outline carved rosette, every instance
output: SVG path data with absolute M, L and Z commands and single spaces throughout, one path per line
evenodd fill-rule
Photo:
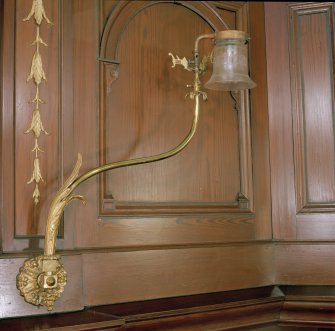
M 20 268 L 16 284 L 18 289 L 26 302 L 38 306 L 46 306 L 50 312 L 53 308 L 54 302 L 59 298 L 67 282 L 67 275 L 64 267 L 60 261 L 58 256 L 52 255 L 54 256 L 40 256 L 34 257 L 25 261 L 23 266 Z

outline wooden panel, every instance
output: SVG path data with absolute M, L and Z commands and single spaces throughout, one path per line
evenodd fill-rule
M 296 243 L 281 244 L 277 244 L 274 249 L 275 255 L 275 269 L 277 274 L 275 278 L 277 284 L 316 285 L 320 284 L 335 285 L 335 267 L 334 263 L 335 255 L 335 245 L 332 243 Z
M 41 198 L 39 205 L 34 204 L 32 196 L 34 190 L 33 185 L 26 185 L 32 174 L 34 155 L 31 151 L 34 146 L 34 139 L 32 135 L 24 133 L 30 125 L 32 116 L 33 105 L 30 101 L 35 97 L 35 86 L 31 81 L 27 82 L 34 50 L 31 44 L 35 38 L 36 28 L 34 21 L 24 22 L 23 18 L 27 16 L 31 8 L 32 2 L 28 0 L 8 1 L 4 5 L 5 16 L 3 31 L 4 36 L 8 36 L 3 39 L 3 46 L 5 50 L 3 58 L 3 98 L 3 113 L 2 130 L 3 154 L 6 158 L 6 163 L 2 162 L 3 181 L 2 185 L 3 213 L 3 246 L 5 251 L 28 249 L 34 250 L 41 245 L 40 239 L 44 233 L 48 209 L 52 198 L 62 179 L 62 167 L 67 168 L 63 158 L 63 138 L 61 134 L 65 129 L 64 122 L 64 117 L 69 119 L 69 115 L 63 116 L 63 97 L 67 95 L 61 85 L 62 73 L 67 67 L 67 60 L 62 60 L 63 48 L 66 43 L 61 43 L 62 37 L 67 36 L 62 27 L 66 16 L 58 15 L 63 9 L 63 2 L 46 0 L 44 4 L 45 10 L 52 21 L 53 25 L 41 24 L 40 35 L 49 46 L 40 48 L 43 66 L 47 81 L 42 83 L 39 88 L 41 98 L 45 102 L 40 106 L 43 125 L 49 135 L 41 135 L 39 141 L 40 148 L 44 150 L 40 155 L 40 167 L 45 183 L 40 183 Z M 68 8 L 69 2 L 66 3 L 64 13 Z
M 143 202 L 150 195 L 154 200 L 161 201 L 162 195 L 177 193 L 173 199 L 168 199 L 159 207 L 160 215 L 144 222 L 142 218 L 124 220 L 123 226 L 120 219 L 116 221 L 97 216 L 96 182 L 92 180 L 81 187 L 89 202 L 86 207 L 71 207 L 66 210 L 66 231 L 74 234 L 58 241 L 57 246 L 66 248 L 96 246 L 142 245 L 147 239 L 147 245 L 158 245 L 161 238 L 165 244 L 249 240 L 255 238 L 255 209 L 262 215 L 257 221 L 256 228 L 269 229 L 269 195 L 268 180 L 262 181 L 268 168 L 265 160 L 267 156 L 260 139 L 252 141 L 253 137 L 260 136 L 260 128 L 253 131 L 249 129 L 261 118 L 266 118 L 260 105 L 252 119 L 249 114 L 248 97 L 246 92 L 239 100 L 241 111 L 237 113 L 232 108 L 232 101 L 227 94 L 223 97 L 213 94 L 212 101 L 205 106 L 209 108 L 223 108 L 216 105 L 224 101 L 225 111 L 210 111 L 203 114 L 200 133 L 194 145 L 184 157 L 165 165 L 164 169 L 157 165 L 160 172 L 167 174 L 166 181 L 162 184 L 162 176 L 155 176 L 155 182 L 160 182 L 161 195 L 156 195 L 150 187 L 143 187 L 141 195 L 139 189 L 132 189 L 132 179 L 128 185 L 120 185 L 121 189 L 138 195 L 133 209 L 142 211 L 143 215 L 158 212 L 154 204 L 146 208 Z M 19 187 L 28 165 L 21 171 L 21 165 L 31 161 L 23 161 L 23 144 L 20 139 L 29 139 L 20 133 L 28 117 L 28 113 L 15 115 L 17 98 L 24 100 L 27 84 L 20 83 L 24 65 L 29 64 L 30 52 L 21 50 L 25 43 L 14 44 L 30 31 L 24 31 L 24 23 L 19 19 L 31 4 L 28 0 L 20 0 L 16 9 L 12 2 L 5 3 L 5 36 L 12 35 L 14 23 L 19 26 L 16 39 L 4 39 L 6 46 L 11 52 L 4 54 L 3 115 L 3 153 L 8 161 L 3 166 L 3 206 L 3 242 L 5 251 L 28 249 L 32 250 L 41 249 L 47 207 L 62 179 L 69 172 L 78 151 L 83 152 L 84 162 L 82 172 L 99 164 L 96 152 L 98 144 L 97 137 L 98 119 L 95 112 L 98 100 L 95 90 L 98 80 L 96 27 L 104 25 L 97 20 L 98 2 L 78 1 L 52 3 L 46 0 L 45 7 L 54 16 L 55 24 L 46 31 L 51 44 L 44 51 L 48 60 L 45 64 L 46 75 L 50 77 L 45 87 L 46 98 L 52 100 L 53 114 L 49 116 L 45 125 L 50 124 L 52 134 L 44 138 L 51 156 L 45 158 L 49 173 L 43 194 L 46 200 L 41 203 L 41 213 L 36 213 L 36 220 L 24 215 L 30 195 Z M 169 2 L 148 8 L 174 8 L 189 19 L 195 29 L 190 37 L 185 35 L 183 40 L 189 40 L 190 48 L 179 43 L 180 50 L 191 53 L 195 35 L 223 23 L 221 17 L 226 17 L 228 23 L 244 29 L 248 26 L 248 5 L 235 3 L 214 3 L 217 13 L 207 3 L 191 2 L 179 7 Z M 176 125 L 169 112 L 161 113 L 161 121 L 169 126 L 170 136 L 162 135 L 151 139 L 167 147 L 182 136 L 188 128 L 189 114 L 174 114 L 181 126 L 178 130 L 179 137 L 175 133 Z M 180 77 L 181 90 L 170 88 L 168 95 L 177 97 L 181 110 L 189 104 L 191 112 L 192 102 L 182 102 L 183 87 L 192 77 L 180 69 L 170 80 Z M 192 182 L 197 188 L 191 190 L 179 181 L 172 182 L 167 179 L 173 177 Z M 251 150 L 260 150 L 253 170 Z M 148 167 L 144 175 L 137 176 L 139 181 L 153 173 Z M 257 206 L 254 205 L 253 192 L 255 188 L 261 196 L 257 198 Z M 191 177 L 189 171 L 180 175 L 184 168 L 197 169 Z M 112 10 L 114 2 L 106 2 L 105 17 L 108 9 Z M 199 18 L 200 14 L 211 19 L 208 24 Z M 164 63 L 163 78 L 171 63 Z M 145 139 L 144 150 L 152 145 Z M 144 172 L 143 167 L 133 171 L 139 174 Z M 223 149 L 221 139 L 224 135 L 226 145 Z M 164 217 L 172 211 L 174 218 Z M 228 212 L 222 216 L 222 206 Z M 261 230 L 267 233 L 266 237 L 270 237 L 269 230 Z M 146 240 L 141 233 L 149 234 Z M 128 37 L 132 39 L 133 27 Z M 155 16 L 157 12 L 145 13 Z M 165 99 L 163 94 L 157 99 Z M 263 184 L 257 185 L 259 178 Z M 190 215 L 182 219 L 186 212 Z M 156 96 L 163 91 L 157 90 Z M 177 169 L 177 174 L 170 176 Z M 258 26 L 255 22 L 250 26 Z
M 266 114 L 266 103 L 257 100 L 264 99 L 265 77 L 264 56 L 258 59 L 260 86 L 258 92 L 253 99 L 256 108 L 251 118 L 246 94 L 240 98 L 241 116 L 233 112 L 231 97 L 224 96 L 226 109 L 216 112 L 211 110 L 211 103 L 222 98 L 212 95 L 212 100 L 203 106 L 209 109 L 203 112 L 198 137 L 176 160 L 166 160 L 164 164 L 146 165 L 113 171 L 106 178 L 113 178 L 113 184 L 109 181 L 109 193 L 115 195 L 116 199 L 102 200 L 103 209 L 107 202 L 109 209 L 97 216 L 97 202 L 96 194 L 99 189 L 94 179 L 84 183 L 79 190 L 89 200 L 85 207 L 78 206 L 69 208 L 75 219 L 75 243 L 77 247 L 127 246 L 202 243 L 254 239 L 256 225 L 262 238 L 271 238 L 270 211 L 267 144 L 261 131 L 267 127 Z M 84 156 L 83 170 L 97 166 L 96 149 L 99 143 L 95 133 L 100 119 L 100 140 L 107 144 L 100 146 L 100 153 L 108 155 L 119 153 L 114 160 L 130 157 L 129 152 L 134 156 L 144 155 L 160 151 L 173 146 L 188 130 L 193 103 L 182 100 L 184 84 L 191 80 L 193 76 L 179 68 L 171 69 L 165 54 L 177 47 L 178 55 L 191 53 L 195 35 L 208 26 L 184 6 L 177 6 L 171 3 L 152 4 L 139 12 L 133 27 L 128 21 L 130 16 L 125 15 L 128 23 L 116 52 L 124 52 L 128 49 L 131 54 L 141 48 L 137 39 L 133 40 L 137 26 L 149 31 L 142 44 L 147 45 L 146 50 L 132 57 L 123 56 L 118 78 L 113 77 L 115 66 L 110 68 L 111 92 L 123 78 L 127 88 L 118 90 L 123 97 L 122 101 L 118 95 L 109 95 L 102 80 L 100 92 L 110 98 L 109 105 L 99 117 L 91 110 L 96 108 L 96 96 L 93 78 L 98 76 L 96 56 L 97 49 L 95 29 L 97 25 L 103 28 L 109 24 L 103 16 L 98 23 L 94 14 L 97 9 L 91 1 L 74 2 L 74 11 L 81 15 L 74 17 L 74 117 L 77 121 L 74 149 L 82 152 Z M 157 15 L 169 16 L 174 21 L 172 13 L 175 9 L 179 15 L 186 15 L 193 28 L 190 39 L 184 35 L 183 40 L 189 43 L 188 47 L 166 35 L 166 45 L 154 46 L 160 41 L 151 29 L 153 23 L 158 24 Z M 245 200 L 228 202 L 229 208 L 219 199 L 224 195 L 236 198 L 238 190 L 248 192 L 247 201 L 250 206 L 246 209 L 240 209 Z M 141 77 L 134 78 L 131 74 L 137 70 L 137 76 L 142 72 L 139 63 L 145 63 L 145 58 L 140 59 L 144 53 L 150 61 L 146 65 L 149 73 L 145 72 L 144 79 L 150 78 L 146 84 L 134 83 L 141 81 Z M 219 18 L 214 15 L 207 5 L 199 2 L 192 2 L 192 6 L 209 17 L 210 12 L 213 16 L 211 22 L 219 22 Z M 122 26 L 119 20 L 122 15 L 109 1 L 100 10 L 107 15 L 107 8 L 114 8 L 109 18 L 116 16 L 116 26 Z M 258 48 L 253 50 L 253 56 L 257 58 L 257 53 L 264 50 L 264 33 L 258 36 Z M 245 13 L 236 15 L 236 20 L 244 27 L 242 17 L 248 18 L 248 8 L 243 5 L 240 10 Z M 112 45 L 117 43 L 115 36 L 109 38 L 107 57 L 113 60 Z M 124 142 L 112 137 L 123 127 L 130 134 L 124 137 Z M 207 181 L 202 194 L 197 185 L 203 181 L 202 174 L 215 177 Z M 250 23 L 256 31 L 262 30 L 262 13 L 259 18 Z M 230 184 L 230 180 L 237 182 L 234 174 L 243 175 L 243 187 Z M 222 150 L 220 136 L 228 134 L 225 144 L 230 144 L 230 149 Z M 151 94 L 147 92 L 143 95 L 143 86 L 150 86 L 158 93 Z M 130 86 L 137 98 L 124 98 Z M 256 205 L 251 197 L 256 188 L 258 196 Z M 251 159 L 251 150 L 257 150 L 257 160 Z M 175 105 L 170 111 L 163 99 Z M 132 3 L 128 5 L 136 8 L 145 2 Z M 126 15 L 130 10 L 127 3 L 123 3 Z M 245 129 L 241 132 L 236 131 L 239 123 Z M 224 132 L 220 132 L 219 127 L 230 126 Z M 196 190 L 186 189 L 186 181 Z M 246 171 L 240 169 L 240 162 L 244 163 Z M 158 8 L 168 8 L 168 15 Z M 217 133 L 217 137 L 209 130 L 210 126 Z M 155 52 L 163 59 L 156 61 Z M 178 79 L 181 89 L 175 88 Z M 117 176 L 125 176 L 123 183 Z M 200 155 L 198 151 L 202 150 L 206 156 Z M 166 79 L 174 83 L 163 83 Z M 150 117 L 144 112 L 149 109 Z M 161 22 L 166 22 L 167 18 L 163 17 Z M 155 69 L 157 74 L 149 75 Z M 122 75 L 129 75 L 125 81 Z M 224 171 L 225 164 L 231 164 Z M 255 14 L 262 9 L 260 5 Z M 146 16 L 154 18 L 148 21 Z M 170 178 L 181 178 L 174 181 Z M 143 182 L 143 187 L 137 184 Z
M 290 97 L 290 81 L 288 51 L 288 40 L 287 11 L 285 3 L 281 2 L 265 2 L 265 19 L 266 41 L 268 92 L 269 114 L 269 140 L 270 144 L 271 178 L 272 214 L 273 235 L 275 239 L 294 239 L 296 235 L 295 220 L 295 202 L 293 146 L 292 141 L 292 115 L 290 111 L 291 104 Z
M 171 69 L 171 59 L 168 52 L 189 56 L 196 38 L 200 34 L 213 32 L 213 19 L 215 13 L 203 14 L 203 5 L 190 5 L 186 2 L 179 5 L 167 2 L 161 3 L 136 2 L 124 4 L 122 10 L 118 8 L 118 15 L 110 14 L 103 33 L 100 57 L 110 60 L 121 61 L 118 77 L 110 84 L 111 76 L 105 74 L 100 87 L 102 108 L 100 131 L 101 143 L 100 150 L 102 163 L 157 154 L 177 145 L 187 133 L 191 121 L 193 104 L 190 100 L 186 103 L 181 92 L 186 82 L 192 83 L 193 75 L 179 68 Z M 242 192 L 248 199 L 252 199 L 251 185 L 246 183 L 252 176 L 250 161 L 250 138 L 248 116 L 248 109 L 242 109 L 239 113 L 233 111 L 229 94 L 209 91 L 209 100 L 203 108 L 208 110 L 191 145 L 182 153 L 170 159 L 157 163 L 121 169 L 105 174 L 101 183 L 103 199 L 101 213 L 105 216 L 140 214 L 180 213 L 211 212 L 211 205 L 214 212 L 221 212 L 225 207 L 238 208 L 238 193 Z M 211 42 L 201 44 L 201 54 L 209 54 Z M 224 23 L 215 21 L 215 29 L 223 29 Z M 129 20 L 128 11 L 138 12 L 135 18 Z M 103 91 L 106 84 L 108 89 L 107 94 Z M 179 27 L 177 22 L 184 22 Z M 207 74 L 203 80 L 209 79 Z M 229 173 L 229 178 L 223 175 Z
M 12 51 L 2 52 L 1 73 L 2 71 L 1 84 L 2 91 L 1 96 L 2 108 L 1 117 L 1 132 L 4 138 L 1 139 L 1 170 L 3 174 L 1 176 L 1 197 L 2 201 L 1 220 L 1 224 L 2 250 L 14 238 L 14 229 L 13 225 L 14 215 L 14 187 L 13 183 L 14 163 L 14 156 L 13 152 L 14 148 L 14 141 L 12 125 L 13 123 L 13 111 L 4 111 L 4 109 L 13 109 L 14 91 L 14 84 L 13 80 L 14 74 L 14 67 L 12 59 L 13 54 L 14 40 L 12 37 L 14 34 L 14 24 L 12 24 L 13 17 L 15 17 L 15 8 L 12 2 L 2 2 L 2 6 L 3 12 L 1 17 L 3 18 L 2 31 L 2 51 L 6 46 Z M 5 158 L 7 162 L 3 162 Z
M 334 240 L 335 236 L 334 218 L 329 214 L 317 214 L 319 215 L 311 214 L 304 214 L 299 216 L 297 223 L 297 239 L 300 240 L 308 239 L 321 240 Z
M 333 71 L 334 46 L 332 33 L 334 29 L 333 22 L 333 4 L 317 5 L 313 4 L 302 4 L 290 5 L 290 33 L 291 37 L 290 50 L 291 61 L 290 68 L 292 75 L 293 116 L 295 128 L 295 152 L 297 193 L 297 212 L 311 212 L 334 211 L 335 192 L 334 151 L 334 106 Z
M 252 79 L 257 83 L 257 87 L 250 91 L 251 105 L 251 118 L 250 118 L 252 141 L 252 149 L 253 191 L 255 199 L 253 207 L 257 215 L 255 225 L 255 237 L 258 239 L 272 239 L 270 180 L 269 153 L 269 131 L 267 77 L 267 72 L 266 49 L 265 42 L 266 38 L 265 34 L 264 7 L 263 3 L 257 2 L 249 3 L 250 34 L 252 37 L 250 44 L 250 49 L 251 59 L 249 62 L 249 68 Z
M 49 46 L 40 48 L 41 56 L 48 84 L 42 83 L 39 88 L 41 98 L 45 103 L 41 105 L 41 116 L 44 128 L 50 135 L 40 135 L 39 144 L 44 153 L 40 153 L 40 168 L 46 184 L 40 184 L 41 198 L 41 204 L 35 205 L 32 196 L 34 185 L 27 185 L 33 171 L 34 153 L 30 152 L 34 146 L 34 137 L 30 134 L 23 134 L 30 126 L 34 105 L 30 102 L 34 97 L 36 86 L 30 81 L 26 82 L 30 69 L 34 49 L 31 45 L 35 38 L 36 26 L 33 21 L 24 22 L 22 19 L 27 16 L 31 8 L 31 1 L 23 0 L 17 2 L 15 15 L 15 48 L 14 52 L 15 70 L 15 99 L 14 110 L 15 167 L 15 236 L 31 236 L 43 234 L 47 214 L 52 192 L 56 190 L 58 184 L 57 177 L 59 170 L 59 158 L 58 133 L 60 129 L 59 116 L 59 78 L 58 74 L 59 52 L 59 44 L 58 35 L 59 31 L 58 16 L 58 1 L 46 1 L 44 5 L 46 11 L 51 18 L 54 24 L 51 26 L 45 23 L 41 24 L 40 33 L 41 37 Z
M 268 80 L 269 96 L 269 118 L 271 173 L 271 186 L 273 202 L 272 208 L 274 237 L 278 239 L 327 240 L 334 238 L 334 216 L 333 212 L 334 190 L 334 125 L 333 112 L 334 88 L 333 61 L 334 55 L 333 26 L 333 3 L 280 3 L 265 3 L 266 13 Z
M 140 167 L 136 169 L 137 177 L 127 178 L 127 183 L 109 182 L 109 193 L 114 192 L 116 184 L 126 200 L 138 202 L 143 206 L 150 203 L 168 202 L 163 208 L 147 217 L 142 214 L 135 217 L 99 215 L 99 182 L 97 178 L 87 181 L 77 191 L 84 194 L 88 201 L 87 206 L 71 205 L 65 212 L 65 239 L 58 240 L 57 249 L 77 250 L 97 247 L 102 250 L 83 253 L 84 265 L 77 261 L 67 269 L 72 290 L 66 289 L 72 299 L 61 309 L 70 310 L 86 305 L 100 304 L 219 291 L 274 284 L 272 247 L 267 243 L 221 244 L 225 242 L 238 242 L 271 237 L 266 94 L 266 87 L 263 9 L 261 4 L 231 3 L 219 2 L 215 10 L 206 2 L 183 2 L 183 6 L 168 1 L 158 4 L 146 1 L 147 9 L 140 13 L 129 10 L 125 16 L 132 22 L 124 32 L 119 51 L 126 55 L 129 85 L 136 90 L 135 97 L 122 100 L 116 105 L 110 100 L 110 107 L 122 109 L 124 103 L 137 108 L 131 114 L 136 121 L 128 120 L 127 109 L 116 118 L 106 110 L 106 134 L 109 139 L 105 145 L 101 145 L 100 137 L 101 119 L 99 111 L 99 42 L 114 2 L 79 0 L 54 2 L 45 0 L 46 11 L 51 6 L 57 22 L 50 29 L 58 33 L 51 38 L 50 51 L 55 52 L 48 59 L 56 63 L 48 65 L 50 79 L 56 77 L 50 97 L 58 111 L 57 118 L 49 117 L 54 131 L 49 143 L 53 145 L 53 157 L 45 159 L 54 165 L 49 169 L 55 172 L 50 180 L 54 191 L 63 178 L 63 173 L 68 174 L 78 151 L 83 153 L 83 172 L 100 164 L 99 154 L 120 153 L 120 158 L 140 146 L 136 152 L 153 153 L 157 142 L 159 151 L 176 142 L 188 128 L 190 117 L 187 109 L 193 107 L 192 102 L 183 100 L 183 87 L 193 76 L 181 70 L 170 74 L 170 64 L 153 57 L 157 53 L 171 51 L 190 57 L 195 35 L 222 26 L 222 16 L 232 25 L 247 30 L 249 26 L 255 43 L 251 51 L 251 72 L 258 85 L 257 90 L 251 93 L 251 107 L 249 103 L 249 92 L 241 93 L 238 99 L 238 113 L 234 109 L 230 95 L 213 93 L 202 115 L 199 136 L 186 154 L 168 165 L 152 168 Z M 2 196 L 4 208 L 3 229 L 5 251 L 27 249 L 36 251 L 41 249 L 44 217 L 40 216 L 38 224 L 15 218 L 17 208 L 15 196 L 21 194 L 18 187 L 19 163 L 15 163 L 19 142 L 19 128 L 14 128 L 15 121 L 25 121 L 25 116 L 16 116 L 16 98 L 24 99 L 23 85 L 16 96 L 16 63 L 19 59 L 14 38 L 6 37 L 14 34 L 16 13 L 13 2 L 5 1 L 4 41 L 11 51 L 3 54 L 3 106 L 2 151 L 9 162 L 2 165 Z M 18 299 L 13 306 L 0 304 L 8 316 L 14 316 L 14 308 L 24 314 L 35 314 L 36 310 Z M 118 128 L 118 122 L 137 130 L 129 131 L 129 139 L 114 148 L 112 139 Z M 160 26 L 161 39 L 154 35 L 152 24 L 163 23 L 174 19 L 176 24 L 169 23 L 168 27 L 181 37 L 173 42 L 173 35 Z M 135 83 L 134 74 L 144 74 L 144 86 L 154 85 L 154 94 L 141 95 L 141 85 Z M 146 73 L 142 71 L 139 63 L 144 57 L 134 56 L 137 48 L 147 55 Z M 149 184 L 152 173 L 162 190 L 156 194 L 154 185 Z M 18 295 L 12 278 L 9 284 L 5 283 L 13 296 Z M 183 210 L 168 214 L 174 205 L 183 205 Z M 14 232 L 16 221 L 20 222 L 19 233 L 23 235 L 19 239 Z M 120 65 L 119 78 L 112 83 L 112 88 L 118 84 L 124 71 Z M 131 186 L 147 178 L 144 188 Z M 30 2 L 21 0 L 16 3 L 29 8 Z M 16 263 L 12 274 L 15 279 L 20 264 Z M 122 2 L 121 5 L 138 6 L 137 2 Z M 30 62 L 25 52 L 21 64 Z M 148 105 L 151 117 L 142 112 Z M 242 192 L 241 201 L 236 201 L 237 192 Z M 170 182 L 167 178 L 179 178 L 178 182 Z M 139 30 L 142 41 L 134 37 Z M 173 109 L 169 111 L 166 103 L 173 104 Z M 125 47 L 122 43 L 127 41 L 133 45 Z M 224 206 L 218 213 L 215 205 Z M 82 285 L 83 294 L 76 293 Z M 187 190 L 185 184 L 188 180 L 191 184 Z M 26 193 L 22 194 L 21 200 L 25 201 Z M 250 204 L 243 209 L 244 201 Z M 160 112 L 154 112 L 157 104 Z M 158 75 L 149 75 L 154 70 Z M 49 191 L 48 199 L 54 195 Z M 207 22 L 200 17 L 210 18 Z M 8 188 L 8 196 L 3 192 Z
M 85 296 L 87 305 L 96 305 L 176 296 L 262 286 L 274 283 L 271 267 L 272 253 L 271 245 L 264 244 L 246 244 L 240 245 L 206 248 L 184 248 L 176 249 L 132 251 L 84 254 L 83 259 Z
M 19 316 L 45 314 L 46 311 L 38 307 L 26 303 L 19 293 L 16 287 L 16 276 L 25 259 L 12 256 L 8 256 L 7 258 L 0 258 L 0 284 L 1 288 L 0 301 L 0 318 Z M 62 259 L 64 266 L 68 273 L 68 282 L 66 286 L 65 291 L 60 299 L 55 303 L 54 312 L 73 311 L 82 309 L 84 304 L 82 292 L 82 275 L 76 271 L 81 270 L 81 255 L 75 255 L 73 256 L 63 256 Z

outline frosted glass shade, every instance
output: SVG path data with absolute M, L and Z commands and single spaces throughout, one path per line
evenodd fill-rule
M 212 75 L 208 82 L 204 86 L 209 89 L 229 91 L 250 89 L 256 86 L 256 85 L 250 78 L 248 74 L 248 52 L 247 48 L 248 36 L 245 32 L 234 30 L 219 31 L 215 36 L 215 46 L 213 52 L 213 70 Z

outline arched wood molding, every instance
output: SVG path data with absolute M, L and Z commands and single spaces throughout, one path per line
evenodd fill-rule
M 164 0 L 162 1 L 130 1 L 120 2 L 112 12 L 105 23 L 101 39 L 100 50 L 99 54 L 101 58 L 119 62 L 118 55 L 118 45 L 123 33 L 128 25 L 133 19 L 137 15 L 147 8 L 156 5 L 164 3 L 169 3 L 182 6 L 192 11 L 198 15 L 208 23 L 214 31 L 223 30 L 229 28 L 228 25 L 207 2 L 199 1 L 182 1 Z M 113 37 L 110 37 L 110 33 L 113 29 L 114 32 Z
M 99 200 L 100 210 L 99 215 L 105 217 L 133 216 L 168 215 L 203 214 L 244 213 L 248 221 L 254 217 L 252 212 L 254 208 L 253 197 L 253 180 L 251 144 L 250 109 L 248 91 L 243 91 L 237 95 L 238 100 L 237 115 L 238 120 L 239 140 L 240 178 L 240 190 L 236 194 L 234 201 L 226 201 L 218 203 L 209 203 L 205 202 L 174 204 L 170 202 L 146 203 L 138 203 L 134 201 L 119 201 L 111 197 L 106 197 L 106 174 L 100 174 Z M 173 4 L 184 7 L 195 13 L 202 19 L 215 31 L 225 30 L 231 28 L 211 5 L 204 1 L 168 1 L 131 1 L 118 3 L 113 9 L 104 23 L 102 30 L 99 53 L 100 67 L 99 91 L 100 97 L 99 105 L 100 109 L 100 143 L 100 164 L 106 164 L 106 141 L 104 133 L 105 113 L 106 113 L 105 98 L 111 92 L 113 83 L 119 78 L 119 66 L 122 61 L 119 56 L 119 45 L 125 31 L 134 18 L 139 15 L 146 9 L 153 6 L 163 4 Z M 247 12 L 245 3 L 240 4 L 227 5 L 229 10 L 236 11 L 243 8 L 239 18 L 238 29 L 246 29 Z M 224 4 L 220 3 L 220 8 L 225 8 Z

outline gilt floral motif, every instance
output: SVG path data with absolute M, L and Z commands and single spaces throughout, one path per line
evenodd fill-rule
M 32 133 L 35 140 L 32 151 L 35 155 L 33 165 L 33 172 L 31 178 L 27 183 L 30 184 L 34 183 L 35 187 L 33 193 L 33 199 L 35 204 L 38 204 L 40 200 L 39 182 L 44 182 L 41 172 L 40 165 L 40 152 L 44 152 L 39 146 L 38 138 L 39 140 L 41 133 L 48 134 L 43 125 L 40 110 L 40 105 L 44 103 L 39 94 L 39 87 L 42 82 L 46 80 L 46 75 L 43 68 L 43 63 L 40 51 L 40 46 L 48 47 L 48 45 L 43 40 L 40 35 L 40 27 L 44 19 L 48 24 L 52 24 L 46 14 L 42 0 L 33 0 L 31 9 L 27 17 L 22 20 L 27 22 L 33 18 L 36 26 L 36 36 L 32 44 L 36 48 L 33 56 L 29 74 L 26 81 L 31 81 L 35 84 L 36 91 L 34 99 L 31 101 L 34 105 L 30 127 L 24 133 Z

